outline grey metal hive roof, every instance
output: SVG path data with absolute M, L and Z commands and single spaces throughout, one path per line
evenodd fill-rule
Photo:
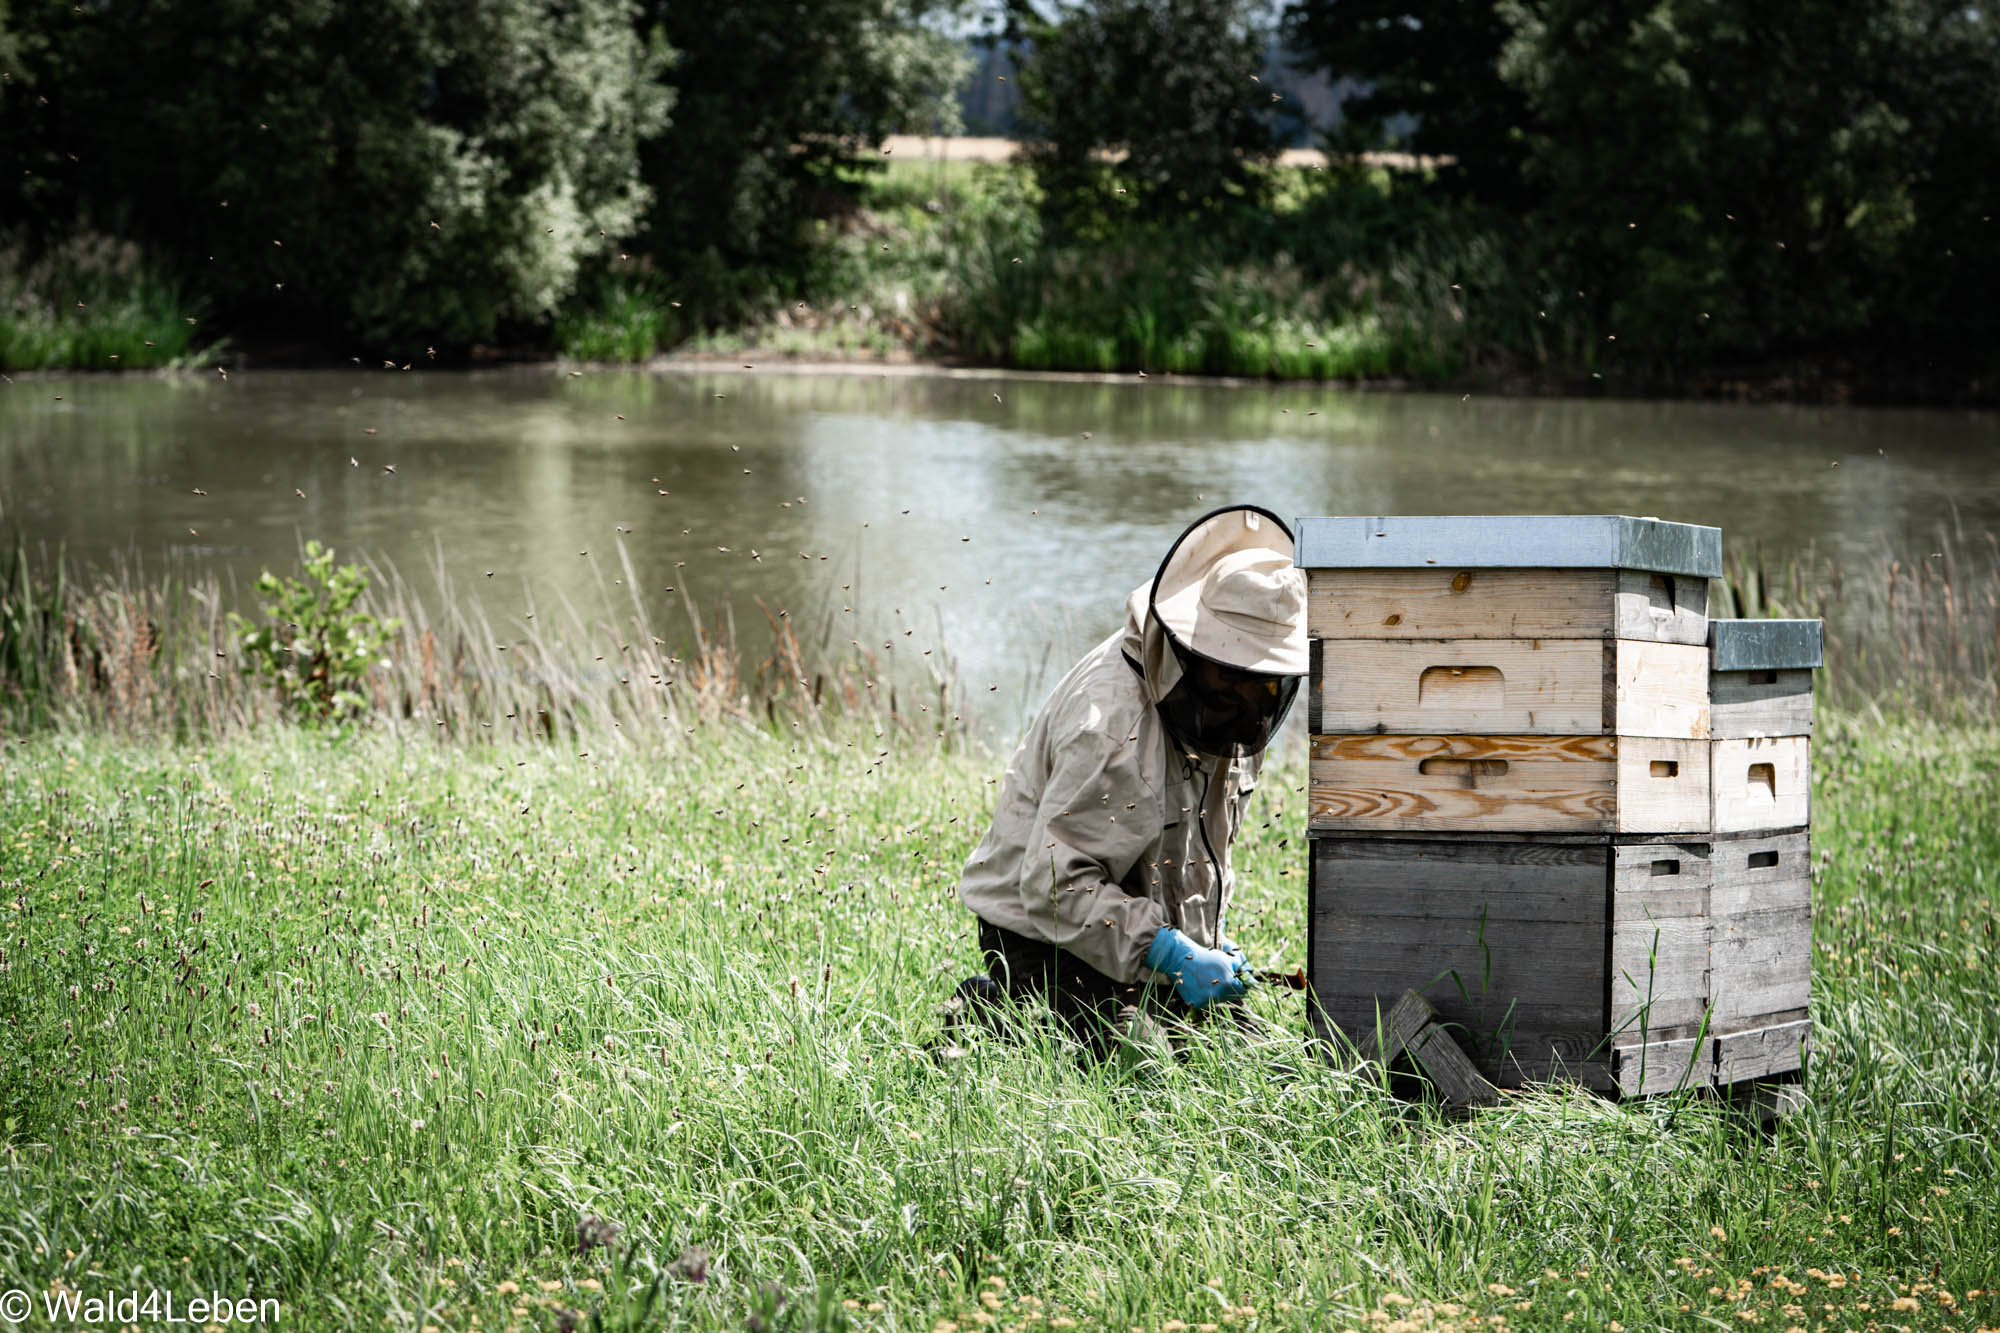
M 1816 668 L 1823 664 L 1821 620 L 1727 619 L 1710 622 L 1711 668 L 1716 671 Z
M 1721 577 L 1721 529 L 1628 516 L 1509 516 L 1441 516 L 1299 517 L 1295 522 L 1298 566 L 1305 568 L 1422 568 L 1428 566 L 1468 568 L 1617 568 L 1702 577 Z

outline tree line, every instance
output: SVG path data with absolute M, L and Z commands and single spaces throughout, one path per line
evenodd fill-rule
M 211 0 L 210 4 L 0 0 L 0 242 L 29 259 L 83 229 L 133 241 L 233 329 L 309 329 L 400 357 L 540 330 L 612 274 L 649 274 L 675 294 L 681 327 L 739 319 L 825 282 L 826 246 L 863 197 L 884 133 L 953 131 L 976 53 L 1000 51 L 1016 85 L 1044 246 L 1129 246 L 1135 236 L 1229 238 L 1247 262 L 1295 264 L 1307 282 L 1366 286 L 1388 263 L 1434 265 L 1449 307 L 1515 364 L 1581 371 L 1609 353 L 1660 371 L 1774 356 L 1896 357 L 1991 387 L 1999 338 L 2000 251 L 1990 222 L 2000 195 L 2000 26 L 1988 10 L 1948 0 L 1295 0 L 1279 9 L 1249 0 L 777 0 L 694 7 L 663 0 Z M 1302 185 L 1269 167 L 1293 107 L 1262 77 L 1275 35 L 1298 64 L 1363 90 L 1324 133 L 1336 167 Z M 1425 155 L 1429 167 L 1383 186 L 1350 155 L 1389 146 Z

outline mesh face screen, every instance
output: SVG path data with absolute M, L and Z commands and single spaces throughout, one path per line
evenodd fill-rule
M 1245 672 L 1208 659 L 1173 641 L 1172 646 L 1182 668 L 1181 679 L 1158 704 L 1159 711 L 1177 740 L 1200 753 L 1221 758 L 1241 758 L 1262 752 L 1278 729 L 1294 702 L 1302 677 Z

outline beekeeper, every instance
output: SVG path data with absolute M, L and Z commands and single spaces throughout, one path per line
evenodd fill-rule
M 959 897 L 975 914 L 988 972 L 962 983 L 954 1005 L 991 1018 L 1000 997 L 1048 999 L 1073 1034 L 1097 1047 L 1153 1016 L 1182 1017 L 1240 1000 L 1254 981 L 1242 951 L 1225 933 L 1233 881 L 1230 855 L 1265 749 L 1288 711 L 1308 666 L 1304 574 L 1293 565 L 1293 535 L 1277 515 L 1240 505 L 1206 513 L 1176 538 L 1154 578 L 1129 595 L 1125 626 L 1096 646 L 1058 683 L 1006 768 L 990 828 L 964 867 Z

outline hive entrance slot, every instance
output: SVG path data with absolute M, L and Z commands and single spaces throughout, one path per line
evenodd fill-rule
M 1502 776 L 1508 771 L 1508 761 L 1501 759 L 1462 759 L 1439 756 L 1422 759 L 1419 765 L 1419 774 L 1426 776 L 1460 777 L 1468 788 L 1477 784 L 1478 779 Z
M 1652 777 L 1669 779 L 1677 777 L 1679 773 L 1679 762 L 1671 760 L 1655 760 L 1650 762 L 1650 773 Z
M 1656 859 L 1651 864 L 1651 873 L 1652 877 L 1671 876 L 1678 876 L 1681 872 L 1679 859 Z
M 1749 868 L 1768 868 L 1775 867 L 1778 863 L 1779 857 L 1775 849 L 1750 853 L 1748 860 Z
M 1497 709 L 1505 706 L 1504 674 L 1495 666 L 1470 666 L 1435 666 L 1424 670 L 1419 679 L 1418 700 L 1420 707 L 1441 707 L 1479 709 Z
M 1754 670 L 1749 673 L 1749 683 L 1753 685 L 1773 685 L 1777 683 L 1777 670 Z
M 1775 765 L 1771 763 L 1757 763 L 1749 766 L 1747 776 L 1747 786 L 1750 794 L 1755 794 L 1761 789 L 1764 795 L 1774 800 L 1776 794 Z

